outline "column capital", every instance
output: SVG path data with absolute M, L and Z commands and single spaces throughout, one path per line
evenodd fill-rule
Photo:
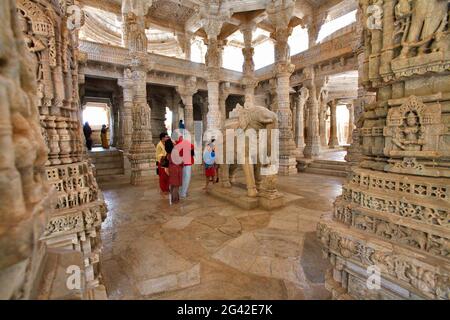
M 149 58 L 146 53 L 134 52 L 129 52 L 129 53 L 125 61 L 125 63 L 127 67 L 126 68 L 131 70 L 132 71 L 143 71 L 148 72 L 154 69 L 155 63 L 155 62 L 149 60 Z
M 195 94 L 198 90 L 197 83 L 197 78 L 193 76 L 190 77 L 189 77 L 184 81 L 184 85 L 176 87 L 176 91 L 182 96 L 190 95 L 191 96 Z
M 129 68 L 125 68 L 124 70 L 124 74 L 122 78 L 118 79 L 118 85 L 123 88 L 125 89 L 129 89 L 133 87 L 134 83 L 133 81 L 133 77 L 132 70 Z
M 145 16 L 148 12 L 149 8 L 152 6 L 153 2 L 152 0 L 122 0 L 121 12 L 124 14 L 132 13 L 138 16 Z
M 242 82 L 240 83 L 246 87 L 251 87 L 256 88 L 256 87 L 258 84 L 258 82 L 255 77 L 251 76 L 244 76 L 241 81 Z
M 266 11 L 268 15 L 269 20 L 273 26 L 276 30 L 281 29 L 287 28 L 292 17 L 294 12 L 295 2 L 294 0 L 287 0 L 283 1 L 270 1 L 266 7 Z
M 220 93 L 221 97 L 224 96 L 228 97 L 230 95 L 231 91 L 231 84 L 228 82 L 223 82 L 219 84 Z
M 246 47 L 251 47 L 252 41 L 253 32 L 254 32 L 256 28 L 256 24 L 252 21 L 240 25 L 239 29 L 243 35 L 245 48 Z
M 296 97 L 298 102 L 303 104 L 308 100 L 309 96 L 309 92 L 308 88 L 304 87 L 301 88 L 301 89 L 296 92 Z
M 274 76 L 276 77 L 285 76 L 289 76 L 293 73 L 295 69 L 295 65 L 285 61 L 280 61 L 282 62 L 277 62 L 275 65 Z
M 227 19 L 231 16 L 231 12 L 218 10 L 217 12 L 207 11 L 209 12 L 202 11 L 201 14 L 202 19 L 201 23 L 205 32 L 206 32 L 208 39 L 213 39 L 217 40 L 220 33 L 223 25 Z

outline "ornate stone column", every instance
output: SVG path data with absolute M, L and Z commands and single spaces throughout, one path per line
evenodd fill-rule
M 219 127 L 223 128 L 226 118 L 226 101 L 230 93 L 230 83 L 228 82 L 224 82 L 220 84 L 220 90 L 219 105 L 221 117 L 221 126 Z
M 131 73 L 125 73 L 123 78 L 119 80 L 119 85 L 122 89 L 123 93 L 123 101 L 120 105 L 119 114 L 119 122 L 120 120 L 119 128 L 121 137 L 120 141 L 121 141 L 119 148 L 120 148 L 126 153 L 128 152 L 131 145 L 131 140 L 133 129 L 132 108 L 133 110 L 133 81 L 131 77 Z
M 195 135 L 194 129 L 193 106 L 193 95 L 198 91 L 197 86 L 197 81 L 196 77 L 191 77 L 185 80 L 185 86 L 181 87 L 177 87 L 177 91 L 181 98 L 184 105 L 184 113 L 185 127 L 190 133 L 193 139 L 194 133 Z
M 350 103 L 346 105 L 346 106 L 349 112 L 349 123 L 348 127 L 347 144 L 351 145 L 350 144 L 352 143 L 352 139 L 353 131 L 355 127 L 354 122 L 354 107 L 353 103 Z
M 151 110 L 147 102 L 146 84 L 147 72 L 145 67 L 138 59 L 134 62 L 138 64 L 133 65 L 132 75 L 134 88 L 134 95 L 132 112 L 133 128 L 131 143 L 128 155 L 131 165 L 131 185 L 139 185 L 147 183 L 153 176 L 155 164 L 155 148 L 152 141 L 151 122 Z
M 185 33 L 178 32 L 177 35 L 177 40 L 184 54 L 184 59 L 190 61 L 191 61 L 191 43 L 193 38 L 193 34 L 189 32 L 183 32 Z
M 309 97 L 309 91 L 306 87 L 302 87 L 297 94 L 296 99 L 296 120 L 297 118 L 296 125 L 296 143 L 298 152 L 300 156 L 303 155 L 303 151 L 305 146 L 304 133 L 304 126 L 305 118 L 304 120 L 305 109 L 305 105 Z
M 131 166 L 131 184 L 136 185 L 144 184 L 151 179 L 154 171 L 155 162 L 154 158 L 155 152 L 155 148 L 152 141 L 151 124 L 151 110 L 147 103 L 147 93 L 146 86 L 147 72 L 150 68 L 150 64 L 147 59 L 147 38 L 145 32 L 145 16 L 152 1 L 136 0 L 133 1 L 123 1 L 122 12 L 124 19 L 124 31 L 126 41 L 125 45 L 129 50 L 129 57 L 128 66 L 125 70 L 124 78 L 131 79 L 133 88 L 133 100 L 132 115 L 133 129 L 130 148 L 128 155 Z
M 322 244 L 324 254 L 332 265 L 326 276 L 326 288 L 332 292 L 333 299 L 375 299 L 382 300 L 421 299 L 450 300 L 450 233 L 448 218 L 450 207 L 449 177 L 450 151 L 448 140 L 450 89 L 445 83 L 450 83 L 449 64 L 448 1 L 432 0 L 410 2 L 389 0 L 377 1 L 360 0 L 361 25 L 366 43 L 364 65 L 362 83 L 367 91 L 376 92 L 376 101 L 364 107 L 364 112 L 358 122 L 362 142 L 360 146 L 363 156 L 352 168 L 342 188 L 342 195 L 337 198 L 331 215 L 324 215 L 317 227 L 317 234 Z M 384 14 L 376 16 L 375 10 Z
M 275 30 L 270 36 L 276 41 L 275 46 L 275 64 L 276 90 L 280 138 L 280 156 L 279 173 L 283 175 L 288 175 L 297 173 L 295 154 L 296 148 L 293 135 L 292 114 L 290 106 L 290 77 L 294 70 L 295 66 L 291 64 L 290 55 L 290 51 L 288 43 L 288 39 L 292 31 L 292 27 L 289 27 L 289 22 L 292 16 L 295 2 L 291 1 L 285 1 L 281 4 L 272 2 L 268 4 L 267 11 L 269 19 Z
M 330 103 L 331 116 L 330 117 L 331 121 L 330 122 L 330 137 L 328 146 L 333 149 L 340 145 L 339 144 L 339 143 L 337 135 L 337 115 L 336 111 L 337 107 L 337 101 L 333 99 Z
M 242 82 L 244 86 L 245 92 L 245 106 L 254 106 L 255 102 L 255 89 L 257 85 L 257 82 L 254 75 L 254 60 L 253 62 L 254 49 L 252 46 L 252 36 L 256 26 L 254 23 L 247 23 L 242 25 L 240 29 L 243 35 L 244 41 L 244 47 L 242 50 L 244 58 L 243 69 L 244 76 Z
M 306 18 L 306 23 L 308 32 L 309 44 L 309 48 L 316 46 L 316 42 L 322 25 L 325 21 L 327 16 L 326 12 L 324 13 L 319 14 L 319 16 L 312 15 Z
M 221 31 L 222 26 L 226 19 L 231 16 L 231 11 L 222 9 L 219 3 L 214 1 L 215 2 L 210 2 L 201 8 L 200 14 L 202 18 L 202 24 L 208 38 L 207 43 L 208 48 L 205 60 L 207 68 L 208 109 L 207 120 L 207 130 L 215 130 L 220 129 L 222 121 L 219 106 L 219 91 L 220 71 L 222 63 L 222 47 L 223 43 L 220 43 L 218 37 Z
M 306 145 L 304 151 L 304 156 L 307 158 L 311 158 L 319 155 L 321 150 L 319 130 L 319 101 L 322 91 L 326 85 L 327 79 L 316 80 L 314 68 L 311 66 L 305 68 L 303 72 L 305 77 L 304 85 L 309 91 L 309 99 L 307 100 L 308 114 L 308 133 L 306 141 Z
M 179 99 L 177 98 L 173 98 L 172 101 L 171 109 L 172 113 L 172 132 L 179 128 L 180 112 L 180 108 Z
M 25 0 L 21 1 L 7 0 L 0 3 L 0 28 L 2 48 L 0 55 L 3 63 L 0 72 L 1 84 L 1 110 L 0 131 L 3 154 L 0 160 L 0 184 L 10 180 L 11 186 L 0 185 L 0 220 L 7 225 L 1 225 L 0 252 L 4 253 L 0 265 L 1 271 L 6 263 L 13 265 L 9 255 L 23 260 L 19 269 L 10 269 L 7 277 L 8 285 L 21 286 L 19 278 L 24 276 L 31 281 L 40 267 L 35 263 L 47 249 L 57 251 L 59 262 L 67 255 L 73 257 L 82 271 L 81 290 L 70 292 L 78 298 L 95 299 L 98 293 L 105 292 L 99 266 L 101 247 L 100 231 L 102 222 L 106 215 L 107 209 L 87 156 L 82 137 L 80 100 L 78 88 L 79 74 L 78 30 L 80 26 L 68 24 L 66 13 L 69 5 L 65 2 Z M 27 284 L 8 293 L 17 299 L 28 298 L 32 288 Z M 7 221 L 8 215 L 3 215 L 2 208 L 14 212 L 17 224 Z M 52 186 L 54 199 L 48 203 L 50 194 L 46 195 L 48 186 Z M 0 287 L 4 289 L 3 275 L 0 270 Z M 11 136 L 19 145 L 11 145 Z M 13 244 L 5 249 L 1 246 L 7 243 Z M 41 128 L 37 127 L 36 119 L 40 119 Z M 49 216 L 45 217 L 42 210 L 48 210 Z M 21 235 L 7 240 L 2 237 Z M 36 65 L 40 71 L 36 79 Z M 63 283 L 57 286 L 64 289 L 65 279 Z M 28 46 L 22 47 L 24 38 Z M 23 195 L 26 207 L 21 204 Z M 18 5 L 17 16 L 14 4 Z M 9 171 L 4 175 L 5 167 Z M 20 271 L 17 276 L 13 271 Z M 49 161 L 46 154 L 48 149 Z
M 352 133 L 352 138 L 350 141 L 350 146 L 347 151 L 347 154 L 344 159 L 352 164 L 355 164 L 362 159 L 362 138 L 361 134 L 362 118 L 365 106 L 375 101 L 376 93 L 367 91 L 363 83 L 367 81 L 369 71 L 369 67 L 365 57 L 369 54 L 368 49 L 370 46 L 371 40 L 367 37 L 365 37 L 365 32 L 364 27 L 365 23 L 363 10 L 367 10 L 366 6 L 360 6 L 357 12 L 357 26 L 356 31 L 357 35 L 353 45 L 353 50 L 357 56 L 358 64 L 358 97 L 353 102 L 353 116 L 355 127 Z
M 326 127 L 327 114 L 328 104 L 328 90 L 324 89 L 323 91 L 322 89 L 319 99 L 319 131 L 321 146 L 323 148 L 327 148 L 328 146 Z

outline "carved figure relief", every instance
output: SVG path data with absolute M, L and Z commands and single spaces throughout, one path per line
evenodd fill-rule
M 386 137 L 385 146 L 385 154 L 390 156 L 423 157 L 430 156 L 435 157 L 440 155 L 439 138 L 443 131 L 441 123 L 441 108 L 440 104 L 425 105 L 419 98 L 412 96 L 401 107 L 395 107 L 390 109 L 387 117 L 387 126 L 384 131 L 384 136 Z

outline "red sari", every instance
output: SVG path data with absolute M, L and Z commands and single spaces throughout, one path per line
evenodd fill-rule
M 171 204 L 174 204 L 179 202 L 180 198 L 179 193 L 179 189 L 182 184 L 182 175 L 183 165 L 177 164 L 172 161 L 171 154 L 168 154 L 169 166 L 169 178 L 170 194 L 170 198 Z
M 166 172 L 164 168 L 161 165 L 161 160 L 158 164 L 159 182 L 160 190 L 163 192 L 169 192 L 169 177 Z
M 169 166 L 169 185 L 172 186 L 178 187 L 182 185 L 182 171 L 183 165 L 181 164 L 175 164 L 172 160 L 171 154 L 168 154 Z

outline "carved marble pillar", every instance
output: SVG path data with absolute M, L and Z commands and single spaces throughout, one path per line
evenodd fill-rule
M 221 118 L 221 113 L 219 107 L 219 80 L 215 78 L 210 77 L 207 82 L 208 96 L 208 102 L 207 125 L 207 130 L 213 130 L 220 129 L 222 121 Z
M 105 294 L 98 262 L 101 250 L 100 230 L 102 221 L 106 216 L 106 206 L 92 171 L 92 167 L 86 155 L 81 131 L 81 111 L 79 101 L 79 73 L 78 64 L 83 60 L 78 51 L 78 25 L 74 26 L 68 23 L 65 14 L 69 4 L 63 2 L 26 0 L 16 1 L 18 18 L 21 30 L 8 31 L 17 27 L 12 25 L 5 27 L 13 11 L 3 8 L 14 2 L 9 0 L 0 2 L 0 29 L 5 37 L 0 41 L 8 51 L 1 50 L 0 55 L 10 52 L 14 46 L 23 42 L 17 41 L 8 45 L 8 37 L 13 35 L 18 36 L 22 32 L 30 52 L 21 52 L 14 57 L 15 62 L 5 63 L 4 74 L 11 77 L 19 69 L 22 77 L 16 83 L 25 85 L 29 92 L 26 98 L 21 96 L 19 92 L 10 92 L 8 96 L 16 98 L 14 105 L 13 127 L 20 124 L 13 137 L 20 142 L 20 154 L 16 160 L 20 174 L 31 173 L 27 170 L 34 165 L 39 166 L 46 158 L 45 154 L 35 154 L 41 148 L 39 136 L 32 132 L 36 128 L 32 122 L 28 123 L 19 115 L 26 109 L 26 118 L 33 114 L 34 108 L 22 105 L 27 101 L 30 105 L 35 98 L 40 108 L 40 114 L 33 117 L 40 119 L 45 143 L 49 152 L 49 160 L 44 168 L 35 169 L 31 176 L 27 174 L 22 180 L 27 183 L 31 177 L 35 184 L 45 178 L 54 190 L 54 199 L 51 203 L 53 207 L 47 220 L 39 213 L 43 206 L 39 209 L 27 206 L 35 211 L 32 215 L 47 223 L 44 231 L 37 222 L 33 227 L 30 223 L 26 230 L 20 231 L 21 237 L 18 241 L 22 250 L 29 250 L 25 244 L 20 243 L 24 239 L 37 241 L 35 248 L 40 249 L 40 243 L 45 243 L 46 248 L 59 254 L 77 257 L 77 264 L 83 271 L 81 298 L 92 299 Z M 41 191 L 39 187 L 25 183 L 22 191 L 32 193 L 25 197 L 35 202 L 35 193 Z M 5 68 L 15 67 L 23 58 L 29 65 L 9 71 Z M 35 70 L 36 65 L 42 73 L 35 79 L 36 74 L 28 75 L 29 70 Z M 28 270 L 34 272 L 36 266 L 28 265 Z M 20 155 L 26 152 L 26 159 L 20 161 Z M 0 60 L 5 61 L 8 57 L 1 56 Z M 3 150 L 15 150 L 11 146 Z M 2 88 L 10 86 L 7 82 Z M 28 143 L 31 136 L 33 143 Z M 1 100 L 7 102 L 7 97 Z M 2 112 L 2 117 L 8 116 Z M 23 221 L 29 218 L 21 217 Z M 1 203 L 15 203 L 7 201 Z
M 122 98 L 123 100 L 119 108 L 119 119 L 120 141 L 119 148 L 123 150 L 126 154 L 128 152 L 131 145 L 131 140 L 133 129 L 132 108 L 133 110 L 133 81 L 131 78 L 131 74 L 127 74 L 123 79 L 119 80 L 119 85 L 122 89 Z
M 368 50 L 371 40 L 365 36 L 366 31 L 364 30 L 365 22 L 364 13 L 367 8 L 367 3 L 366 5 L 360 6 L 357 12 L 357 17 L 356 40 L 353 49 L 357 57 L 358 63 L 358 97 L 353 102 L 353 115 L 355 127 L 352 133 L 352 138 L 350 141 L 350 146 L 347 151 L 345 158 L 346 161 L 354 165 L 358 163 L 358 161 L 362 160 L 362 138 L 361 134 L 362 118 L 365 106 L 374 102 L 376 93 L 374 92 L 368 92 L 364 86 L 364 83 L 368 81 L 369 66 L 365 57 L 369 54 Z
M 333 149 L 339 146 L 339 143 L 337 135 L 337 102 L 336 100 L 332 100 L 330 104 L 330 109 L 331 113 L 330 120 L 330 135 L 329 142 L 328 146 L 332 149 Z
M 309 48 L 316 46 L 319 33 L 323 23 L 326 21 L 327 16 L 326 12 L 322 13 L 319 13 L 319 15 L 314 15 L 314 14 L 310 16 L 305 18 L 307 27 L 309 42 Z
M 220 90 L 219 105 L 221 117 L 221 123 L 220 127 L 223 128 L 226 118 L 226 101 L 230 93 L 230 83 L 228 82 L 224 82 L 220 84 Z
M 47 152 L 46 143 L 41 133 L 46 131 L 40 126 L 38 104 L 29 97 L 37 97 L 36 79 L 31 58 L 32 54 L 28 53 L 20 28 L 15 15 L 16 5 L 14 0 L 5 0 L 0 2 L 0 41 L 2 48 L 0 55 L 2 66 L 0 73 L 0 147 L 2 151 L 0 159 L 0 282 L 0 300 L 36 299 L 35 292 L 42 280 L 40 272 L 46 264 L 46 244 L 39 240 L 44 231 L 46 221 L 52 213 L 51 200 L 54 193 L 44 179 Z
M 125 46 L 129 50 L 127 67 L 124 72 L 125 72 L 124 78 L 131 79 L 133 90 L 133 96 L 132 117 L 133 129 L 131 139 L 131 145 L 127 156 L 130 162 L 131 168 L 131 174 L 130 183 L 133 185 L 139 185 L 147 183 L 153 176 L 155 163 L 154 159 L 155 153 L 155 148 L 152 141 L 151 122 L 151 109 L 147 102 L 147 88 L 146 90 L 147 71 L 151 68 L 150 64 L 147 60 L 147 48 L 148 42 L 145 30 L 145 16 L 153 1 L 140 0 L 126 1 L 122 1 L 122 13 L 124 22 L 123 27 L 123 32 L 126 36 Z
M 326 84 L 327 79 L 322 79 L 316 80 L 314 68 L 311 66 L 305 68 L 303 72 L 305 76 L 305 80 L 304 85 L 309 91 L 309 99 L 307 100 L 308 114 L 308 133 L 306 141 L 306 145 L 304 151 L 304 157 L 309 158 L 315 157 L 320 155 L 321 147 L 320 141 L 319 124 L 319 109 L 320 97 L 323 90 Z
M 190 61 L 191 61 L 191 48 L 193 36 L 193 34 L 189 32 L 182 33 L 180 32 L 178 33 L 177 34 L 177 39 L 178 43 L 181 48 L 181 49 L 184 54 L 184 59 Z
M 432 0 L 402 1 L 386 0 L 373 3 L 366 0 L 360 0 L 360 26 L 363 30 L 365 56 L 362 83 L 367 91 L 376 92 L 376 100 L 365 107 L 356 127 L 360 128 L 362 158 L 354 165 L 343 187 L 342 195 L 335 200 L 332 215 L 322 218 L 317 227 L 317 234 L 322 244 L 323 250 L 331 265 L 326 277 L 326 286 L 334 299 L 425 299 L 450 300 L 450 233 L 448 218 L 450 210 L 450 160 L 448 130 L 450 115 L 450 94 L 448 66 L 450 62 L 448 26 L 448 1 Z M 375 10 L 383 14 L 373 16 Z
M 256 25 L 252 23 L 249 23 L 242 25 L 240 29 L 243 35 L 244 41 L 244 47 L 242 50 L 244 58 L 243 69 L 244 76 L 242 82 L 244 86 L 245 94 L 245 105 L 250 107 L 255 105 L 255 89 L 257 85 L 257 82 L 254 75 L 254 60 L 253 62 L 254 49 L 252 46 L 252 36 L 255 29 Z
M 303 151 L 305 146 L 304 134 L 304 130 L 305 126 L 304 127 L 305 118 L 304 120 L 305 109 L 305 105 L 309 97 L 309 90 L 304 87 L 298 91 L 296 98 L 296 135 L 295 139 L 297 147 L 298 153 L 301 157 L 303 155 Z
M 372 92 L 367 92 L 366 88 L 360 87 L 358 90 L 358 98 L 353 101 L 353 110 L 355 127 L 352 133 L 352 138 L 350 146 L 345 157 L 345 161 L 355 164 L 363 158 L 362 149 L 362 141 L 361 128 L 363 119 L 362 118 L 364 111 L 365 106 L 370 104 L 374 102 L 376 98 L 376 93 Z
M 145 184 L 153 177 L 155 163 L 154 159 L 155 153 L 155 146 L 153 145 L 151 127 L 151 109 L 147 102 L 146 82 L 147 74 L 145 66 L 140 64 L 139 60 L 135 60 L 132 71 L 128 68 L 126 72 L 132 72 L 133 85 L 134 90 L 132 114 L 133 130 L 131 140 L 131 144 L 128 155 L 131 166 L 131 177 L 130 184 L 135 185 Z
M 231 8 L 222 8 L 219 2 L 213 1 L 205 4 L 200 10 L 200 15 L 202 19 L 203 28 L 207 35 L 207 45 L 208 49 L 205 59 L 207 70 L 208 107 L 207 122 L 207 130 L 214 130 L 221 129 L 221 115 L 219 107 L 219 91 L 220 71 L 222 64 L 222 53 L 224 41 L 218 39 L 223 23 L 231 16 L 232 10 Z
M 354 120 L 354 107 L 353 103 L 349 103 L 351 104 L 347 104 L 346 106 L 349 112 L 349 120 L 348 131 L 347 140 L 347 144 L 351 145 L 353 138 L 352 138 L 354 127 L 355 129 Z
M 206 56 L 207 74 L 208 103 L 207 126 L 207 130 L 216 130 L 221 128 L 221 114 L 219 106 L 219 90 L 220 78 L 221 54 L 221 50 L 217 38 L 219 27 L 215 25 L 214 26 L 208 25 L 212 30 L 208 29 L 209 33 L 208 38 L 208 50 Z
M 147 52 L 147 47 L 148 41 L 145 32 L 145 16 L 152 4 L 152 0 L 122 0 L 122 45 L 129 50 L 136 52 Z
M 326 123 L 327 119 L 328 103 L 328 90 L 325 89 L 321 91 L 321 92 L 319 100 L 319 131 L 321 146 L 323 148 L 327 148 L 328 144 L 327 137 Z
M 292 31 L 289 22 L 293 13 L 295 3 L 292 1 L 286 1 L 282 3 L 269 3 L 267 9 L 268 17 L 275 30 L 270 36 L 276 41 L 275 46 L 275 66 L 277 106 L 278 111 L 280 138 L 280 158 L 279 173 L 283 175 L 288 175 L 297 173 L 295 153 L 296 149 L 293 133 L 293 118 L 290 106 L 290 77 L 295 67 L 291 62 L 288 39 Z
M 180 112 L 180 107 L 178 98 L 176 99 L 172 99 L 172 104 L 171 108 L 172 114 L 172 132 L 178 129 L 179 128 Z
M 191 135 L 192 139 L 193 139 L 195 133 L 194 130 L 193 102 L 193 96 L 197 91 L 197 80 L 195 77 L 191 77 L 185 80 L 185 86 L 181 87 L 177 87 L 177 91 L 180 95 L 181 98 L 184 105 L 184 114 L 185 126 Z

